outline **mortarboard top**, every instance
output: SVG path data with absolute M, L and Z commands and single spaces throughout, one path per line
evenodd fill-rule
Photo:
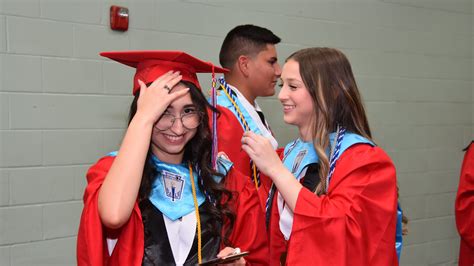
M 179 71 L 182 76 L 182 80 L 191 82 L 202 90 L 198 81 L 196 73 L 224 73 L 229 70 L 215 66 L 210 62 L 206 62 L 192 56 L 184 52 L 180 51 L 148 50 L 143 50 L 141 51 L 112 51 L 99 53 L 100 55 L 116 61 L 123 64 L 136 68 L 136 72 L 134 78 L 133 94 L 135 95 L 139 90 L 138 78 L 146 84 L 153 82 L 157 78 L 171 70 L 175 71 Z

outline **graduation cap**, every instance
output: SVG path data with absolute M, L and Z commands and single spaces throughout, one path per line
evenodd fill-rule
M 184 52 L 180 51 L 148 50 L 144 50 L 140 51 L 111 51 L 99 53 L 100 55 L 137 69 L 134 77 L 133 92 L 134 96 L 139 90 L 140 86 L 138 82 L 139 78 L 146 84 L 153 82 L 157 78 L 171 70 L 175 71 L 179 71 L 182 76 L 182 80 L 191 82 L 192 83 L 202 90 L 197 77 L 196 73 L 212 73 L 214 79 L 214 73 L 224 73 L 229 70 L 222 68 L 216 66 L 210 62 L 206 62 L 192 56 Z
M 99 53 L 100 55 L 131 67 L 136 68 L 133 85 L 133 95 L 136 95 L 140 88 L 138 80 L 140 80 L 147 84 L 152 82 L 162 75 L 171 70 L 175 71 L 179 71 L 182 76 L 182 80 L 191 82 L 202 91 L 202 89 L 198 81 L 196 73 L 212 73 L 211 104 L 216 108 L 216 91 L 215 87 L 216 81 L 214 75 L 216 73 L 227 73 L 227 69 L 218 67 L 210 62 L 206 62 L 192 56 L 184 52 L 180 51 L 148 50 L 142 50 L 138 51 L 111 51 Z M 217 170 L 217 116 L 215 112 L 212 112 L 212 143 L 212 166 Z

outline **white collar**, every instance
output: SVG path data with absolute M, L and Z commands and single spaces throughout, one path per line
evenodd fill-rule
M 270 140 L 271 143 L 275 150 L 276 149 L 278 148 L 278 143 L 269 129 L 269 126 L 267 121 L 266 120 L 264 125 L 260 118 L 260 117 L 257 112 L 258 111 L 262 111 L 256 100 L 254 102 L 255 104 L 253 105 L 249 102 L 239 90 L 235 86 L 228 84 L 227 84 L 231 90 L 235 92 L 238 99 L 242 105 L 246 110 L 257 126 L 262 133 L 263 136 Z
M 256 100 L 254 100 L 254 105 L 251 104 L 244 95 L 240 92 L 238 88 L 232 85 L 227 83 L 227 84 L 236 94 L 239 99 L 240 102 L 245 105 L 249 105 L 253 107 L 254 109 L 258 111 L 262 111 Z

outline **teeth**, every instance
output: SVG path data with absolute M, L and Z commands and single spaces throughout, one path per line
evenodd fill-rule
M 284 106 L 284 110 L 290 110 L 295 108 L 295 105 L 284 105 L 283 108 Z
M 177 136 L 167 135 L 165 134 L 164 136 L 172 141 L 177 141 L 183 138 L 183 136 Z

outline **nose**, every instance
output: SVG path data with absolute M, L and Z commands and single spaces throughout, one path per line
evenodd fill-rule
M 280 92 L 278 94 L 278 98 L 282 104 L 283 103 L 288 99 L 288 96 L 286 91 L 286 87 L 284 84 L 281 88 Z
M 278 62 L 276 62 L 275 65 L 275 74 L 278 78 L 279 76 L 280 78 L 282 71 L 281 67 Z
M 181 119 L 177 118 L 176 118 L 171 128 L 170 128 L 172 132 L 176 134 L 176 135 L 180 135 L 184 133 L 185 129 L 182 123 Z

